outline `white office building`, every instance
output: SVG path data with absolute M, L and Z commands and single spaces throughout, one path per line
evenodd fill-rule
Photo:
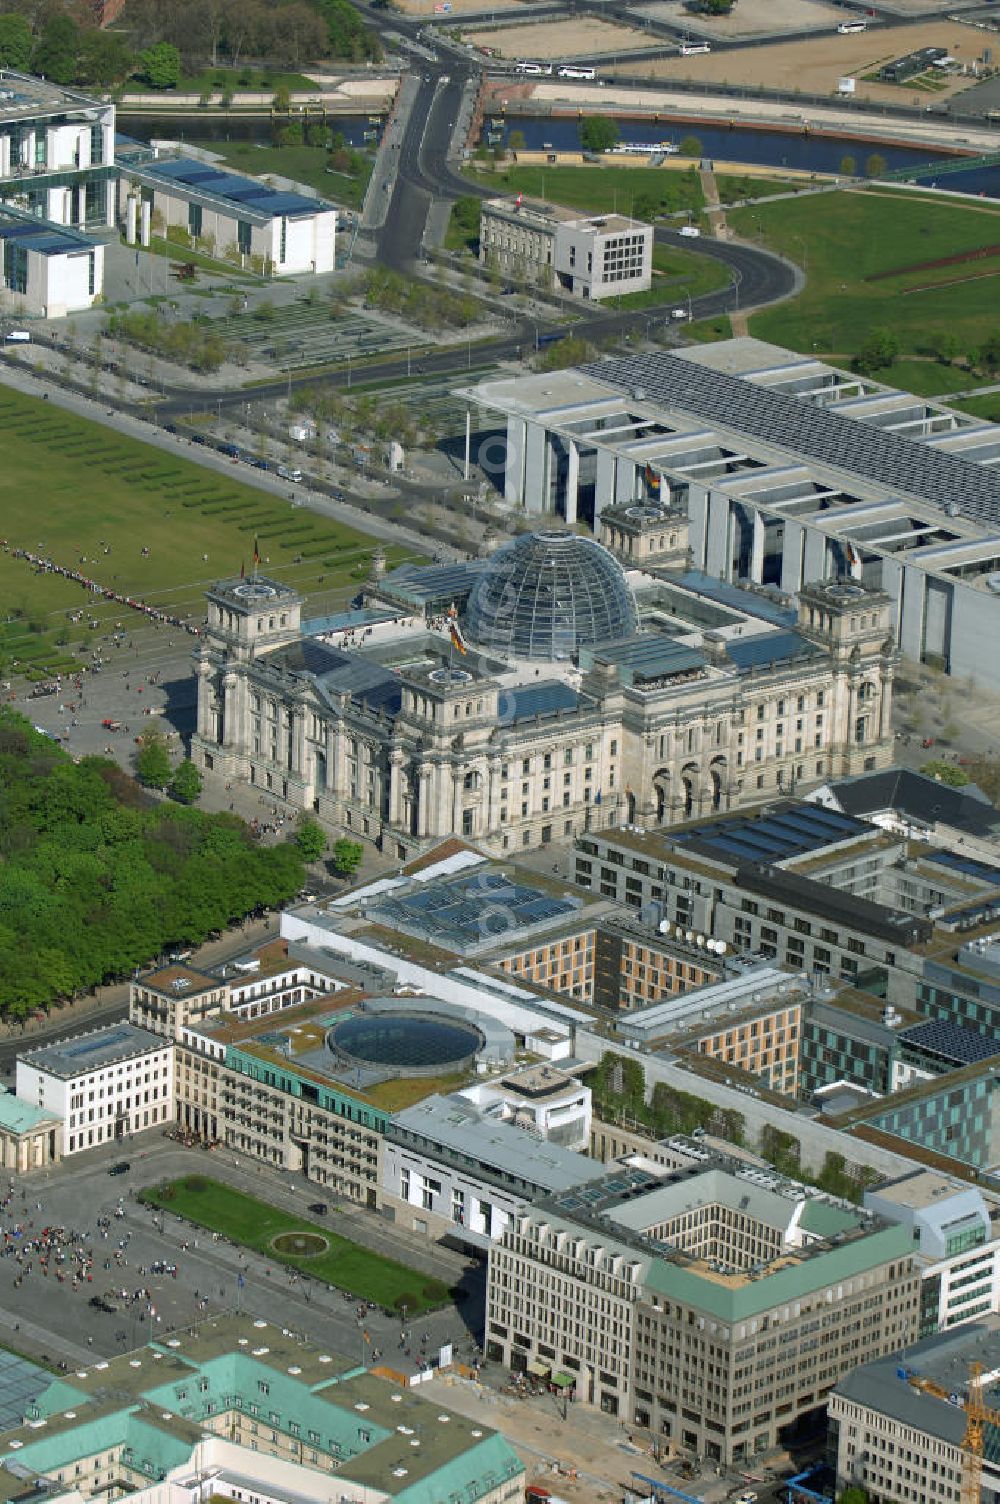
M 0 255 L 2 259 L 3 307 L 6 312 L 48 318 L 56 318 L 89 309 L 102 297 L 104 282 L 104 246 L 70 227 L 40 220 L 32 214 L 0 206 Z
M 125 1022 L 33 1050 L 18 1058 L 16 1070 L 16 1096 L 53 1114 L 62 1124 L 63 1154 L 68 1156 L 174 1120 L 174 1042 Z
M 231 172 L 220 164 L 177 155 L 130 167 L 120 181 L 120 215 L 127 234 L 143 236 L 144 215 L 138 206 L 149 204 L 149 224 L 162 222 L 163 229 L 179 228 L 208 253 L 261 270 L 273 276 L 331 272 L 335 266 L 337 212 L 330 203 L 302 192 L 273 187 L 263 181 Z
M 435 1095 L 394 1115 L 382 1146 L 382 1203 L 400 1225 L 437 1239 L 447 1237 L 473 1249 L 484 1250 L 503 1236 L 510 1223 L 536 1197 L 601 1177 L 607 1167 L 513 1125 L 482 1116 L 473 1103 L 458 1095 Z
M 921 1337 L 1000 1313 L 1000 1237 L 995 1235 L 987 1205 L 978 1189 L 934 1170 L 917 1170 L 865 1193 L 864 1206 L 886 1221 L 897 1222 L 910 1228 L 914 1241 L 914 1264 L 921 1274 Z
M 602 360 L 574 369 L 486 380 L 464 394 L 471 405 L 507 420 L 502 473 L 494 477 L 508 504 L 533 518 L 562 517 L 568 524 L 585 521 L 600 535 L 605 510 L 640 518 L 652 507 L 688 517 L 688 536 L 671 526 L 694 568 L 717 581 L 763 586 L 791 597 L 808 584 L 836 578 L 883 591 L 891 602 L 895 642 L 906 656 L 994 689 L 1000 687 L 1000 657 L 981 650 L 996 634 L 1000 608 L 1000 490 L 997 425 L 750 337 L 676 351 Z
M 598 300 L 647 289 L 651 286 L 653 226 L 618 214 L 582 216 L 575 210 L 538 201 L 524 201 L 520 194 L 517 199 L 499 198 L 486 201 L 482 206 L 480 229 L 480 259 L 502 275 L 565 291 L 585 300 Z
M 114 223 L 114 181 L 115 105 L 45 80 L 5 69 L 0 72 L 0 200 L 31 215 L 67 227 L 105 226 Z
M 592 1095 L 590 1089 L 569 1073 L 545 1062 L 529 1065 L 498 1079 L 478 1083 L 461 1091 L 459 1095 L 472 1102 L 482 1113 L 495 1121 L 512 1124 L 554 1144 L 584 1153 L 588 1151 L 592 1117 Z M 530 1049 L 546 1040 L 531 1036 Z M 557 1035 L 549 1044 L 556 1047 Z M 568 1048 L 570 1042 L 558 1040 Z

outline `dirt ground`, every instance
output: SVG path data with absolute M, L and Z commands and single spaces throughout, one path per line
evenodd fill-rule
M 440 22 L 451 16 L 498 11 L 515 11 L 519 9 L 524 0 L 394 0 L 397 9 L 406 15 L 432 18 Z
M 777 43 L 744 51 L 682 57 L 672 57 L 608 66 L 606 73 L 632 72 L 660 78 L 682 78 L 800 90 L 805 93 L 835 95 L 839 77 L 854 76 L 857 95 L 875 100 L 927 106 L 971 86 L 972 76 L 947 75 L 947 87 L 931 92 L 911 87 L 865 82 L 863 76 L 891 60 L 927 46 L 944 46 L 960 62 L 970 63 L 981 56 L 985 47 L 995 52 L 1000 48 L 1000 34 L 951 21 L 930 21 L 923 25 L 888 28 L 854 35 L 825 34 L 808 41 Z
M 585 19 L 544 22 L 490 30 L 477 30 L 468 36 L 477 46 L 495 48 L 500 56 L 509 58 L 544 59 L 588 58 L 592 55 L 648 47 L 651 37 L 641 32 L 600 20 Z
M 650 1472 L 651 1460 L 640 1447 L 626 1447 L 628 1433 L 619 1423 L 588 1408 L 571 1405 L 563 1422 L 555 1399 L 522 1401 L 462 1384 L 435 1386 L 435 1397 L 445 1406 L 502 1432 L 524 1461 L 530 1481 L 541 1482 L 567 1504 L 617 1504 L 631 1482 L 631 1471 Z M 579 1473 L 575 1479 L 553 1469 L 556 1462 Z
M 682 0 L 653 0 L 636 8 L 636 15 L 669 24 L 676 23 L 692 34 L 732 39 L 814 28 L 819 33 L 826 31 L 835 32 L 838 22 L 844 18 L 844 10 L 820 0 L 740 0 L 728 16 L 711 20 L 688 13 Z

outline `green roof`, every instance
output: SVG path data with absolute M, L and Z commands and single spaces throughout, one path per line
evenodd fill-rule
M 17 1133 L 26 1132 L 46 1123 L 55 1124 L 60 1121 L 56 1114 L 17 1097 L 13 1092 L 0 1093 L 0 1129 L 4 1129 Z
M 236 1409 L 335 1458 L 344 1477 L 387 1493 L 399 1504 L 438 1504 L 456 1497 L 470 1504 L 524 1473 L 521 1462 L 505 1440 L 489 1428 L 443 1408 L 437 1400 L 382 1380 L 368 1371 L 351 1368 L 310 1343 L 294 1341 L 278 1327 L 245 1317 L 219 1317 L 133 1353 L 91 1364 L 70 1378 L 44 1384 L 28 1412 L 32 1418 L 0 1433 L 0 1504 L 12 1504 L 21 1486 L 8 1469 L 15 1461 L 29 1472 L 52 1476 L 86 1457 L 113 1450 L 132 1471 L 153 1481 L 190 1464 L 218 1414 Z M 327 1473 L 307 1466 L 318 1490 L 330 1486 Z
M 799 1226 L 805 1231 L 826 1238 L 831 1238 L 840 1233 L 851 1231 L 859 1226 L 862 1219 L 858 1213 L 817 1198 L 810 1198 L 804 1206 Z
M 651 1260 L 646 1277 L 646 1287 L 697 1308 L 727 1323 L 740 1321 L 838 1282 L 913 1251 L 912 1236 L 904 1225 L 893 1225 L 860 1235 L 840 1245 L 801 1255 L 793 1255 L 791 1261 L 753 1280 L 746 1276 L 712 1277 L 660 1259 Z

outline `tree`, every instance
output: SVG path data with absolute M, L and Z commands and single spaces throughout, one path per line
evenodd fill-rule
M 923 775 L 933 778 L 948 787 L 957 788 L 963 787 L 970 783 L 970 775 L 962 768 L 940 759 L 934 759 L 922 765 L 920 770 Z
M 951 330 L 944 330 L 935 338 L 935 352 L 940 363 L 949 366 L 955 362 L 961 353 L 962 348 L 960 338 Z
M 81 38 L 77 64 L 76 80 L 83 84 L 105 88 L 124 80 L 132 70 L 135 61 L 134 56 L 127 42 L 119 33 L 92 28 L 84 31 Z
M 841 176 L 848 177 L 854 177 L 857 172 L 857 162 L 855 157 L 849 154 L 845 154 L 841 159 L 839 167 L 839 172 Z
M 701 141 L 694 134 L 689 134 L 682 139 L 679 145 L 679 154 L 684 157 L 699 158 L 702 156 L 703 149 Z
M 865 165 L 865 176 L 871 179 L 883 176 L 886 170 L 886 159 L 878 153 L 872 153 L 866 158 Z
M 345 877 L 351 876 L 361 864 L 364 856 L 364 849 L 361 843 L 347 838 L 339 838 L 333 845 L 332 853 L 334 869 L 339 874 Z
M 30 25 L 22 15 L 15 13 L 0 16 L 0 67 L 24 70 L 28 68 L 31 60 L 34 41 Z
M 165 89 L 177 86 L 181 76 L 181 54 L 177 47 L 167 42 L 159 42 L 141 51 L 138 60 L 139 77 L 154 89 Z
M 151 730 L 140 737 L 135 759 L 136 772 L 140 782 L 148 787 L 164 788 L 171 780 L 171 761 L 165 740 L 161 734 Z
M 861 1487 L 852 1486 L 841 1492 L 837 1497 L 837 1504 L 869 1504 L 867 1493 Z
M 580 143 L 584 149 L 597 153 L 604 153 L 617 143 L 620 135 L 619 126 L 615 120 L 599 115 L 586 117 L 579 125 L 578 132 Z
M 857 370 L 863 374 L 872 374 L 876 371 L 891 366 L 900 354 L 900 343 L 898 337 L 889 329 L 882 327 L 872 330 L 868 338 L 855 357 L 854 364 Z
M 526 149 L 526 138 L 523 131 L 516 129 L 509 133 L 507 144 L 510 151 L 516 153 Z
M 317 861 L 324 853 L 327 842 L 326 835 L 318 822 L 304 817 L 299 823 L 294 839 L 297 849 L 305 862 L 310 863 Z
M 170 781 L 170 793 L 180 804 L 191 805 L 196 803 L 201 793 L 203 782 L 201 772 L 190 759 L 185 759 L 179 764 Z
M 1000 367 L 1000 333 L 994 332 L 987 337 L 979 347 L 978 358 L 983 367 L 993 375 Z
M 60 84 L 69 84 L 75 79 L 79 44 L 79 29 L 70 16 L 64 13 L 56 13 L 46 22 L 33 55 L 32 71 Z

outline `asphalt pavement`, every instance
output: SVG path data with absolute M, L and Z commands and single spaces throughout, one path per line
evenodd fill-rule
M 377 1350 L 386 1364 L 400 1371 L 415 1372 L 421 1355 L 434 1356 L 445 1341 L 455 1343 L 457 1357 L 470 1358 L 481 1336 L 484 1276 L 481 1268 L 353 1206 L 331 1203 L 325 1220 L 307 1212 L 308 1202 L 328 1198 L 314 1185 L 198 1149 L 185 1150 L 155 1130 L 129 1141 L 75 1156 L 44 1174 L 0 1185 L 8 1204 L 0 1210 L 0 1228 L 14 1251 L 52 1227 L 66 1228 L 66 1262 L 43 1271 L 37 1252 L 0 1256 L 0 1326 L 16 1349 L 76 1366 L 84 1354 L 107 1356 L 137 1346 L 220 1311 L 238 1311 L 295 1330 L 351 1362 L 372 1361 Z M 143 1206 L 135 1197 L 142 1187 L 194 1172 L 210 1175 L 405 1263 L 420 1272 L 452 1282 L 465 1278 L 470 1294 L 463 1304 L 406 1320 L 405 1352 L 400 1317 L 368 1309 L 359 1320 L 359 1300 L 171 1216 Z M 93 1256 L 89 1275 L 73 1281 L 71 1249 L 78 1247 Z M 126 1174 L 108 1174 L 117 1162 L 130 1165 Z M 178 1271 L 152 1273 L 158 1262 Z M 90 1300 L 101 1300 L 118 1309 L 105 1310 Z

